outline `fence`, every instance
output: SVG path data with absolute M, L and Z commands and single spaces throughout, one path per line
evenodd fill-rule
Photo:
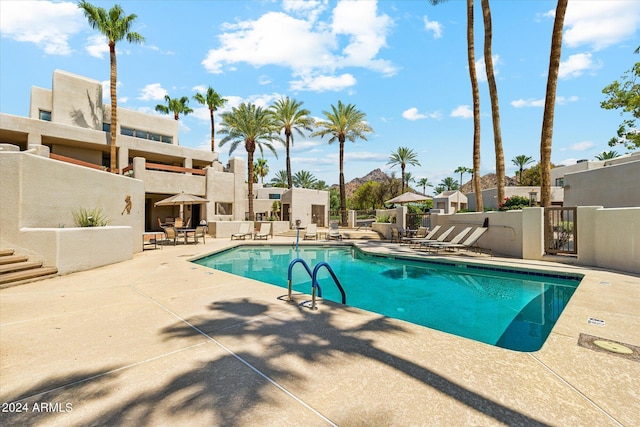
M 577 254 L 577 207 L 549 207 L 544 209 L 544 228 L 545 252 L 548 254 Z

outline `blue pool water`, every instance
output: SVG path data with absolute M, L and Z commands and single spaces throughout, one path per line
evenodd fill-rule
M 500 347 L 518 351 L 536 351 L 541 347 L 581 280 L 581 276 L 510 270 L 489 265 L 482 265 L 400 259 L 365 254 L 356 248 L 347 246 L 319 247 L 302 246 L 297 250 L 289 246 L 246 246 L 231 249 L 193 261 L 198 264 L 286 288 L 289 263 L 297 257 L 304 259 L 312 270 L 319 262 L 328 262 L 345 290 L 348 305 Z M 324 299 L 340 302 L 342 297 L 327 270 L 323 268 L 318 275 Z M 293 291 L 311 294 L 311 279 L 301 264 L 293 266 Z

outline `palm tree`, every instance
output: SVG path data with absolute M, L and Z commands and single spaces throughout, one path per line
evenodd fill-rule
M 417 154 L 413 150 L 406 147 L 399 147 L 396 152 L 392 152 L 389 158 L 390 159 L 387 165 L 395 166 L 400 165 L 401 169 L 401 176 L 402 180 L 401 193 L 405 193 L 405 169 L 407 164 L 415 166 L 421 166 L 417 158 Z
M 188 97 L 184 96 L 180 98 L 171 98 L 166 94 L 164 98 L 166 105 L 160 104 L 156 105 L 155 110 L 164 114 L 173 113 L 175 121 L 179 120 L 179 114 L 187 115 L 194 111 L 188 105 L 189 100 Z
M 270 180 L 271 184 L 275 187 L 287 188 L 287 174 L 285 170 L 278 170 L 280 171 L 276 172 L 275 177 Z
M 321 180 L 316 180 L 310 188 L 317 190 L 326 191 L 330 190 L 329 189 L 329 186 L 327 185 L 325 181 Z
M 290 147 L 292 147 L 294 142 L 294 131 L 304 137 L 304 131 L 311 131 L 314 120 L 310 116 L 310 111 L 301 107 L 303 103 L 286 97 L 279 100 L 269 109 L 273 115 L 278 132 L 284 132 L 285 138 L 284 144 L 286 148 L 286 167 L 288 188 L 291 188 L 293 184 L 291 172 L 290 155 Z
M 457 181 L 451 177 L 448 177 L 442 180 L 440 185 L 444 187 L 447 190 L 445 191 L 458 190 L 459 188 Z
M 467 45 L 468 67 L 472 89 L 473 109 L 474 130 L 473 143 L 473 184 L 476 200 L 476 211 L 483 212 L 483 206 L 480 175 L 480 103 L 478 83 L 475 64 L 474 43 L 474 0 L 467 0 Z M 437 5 L 447 0 L 430 0 L 431 4 Z
M 344 177 L 344 142 L 347 140 L 354 142 L 356 138 L 360 138 L 366 141 L 365 133 L 374 131 L 371 127 L 365 120 L 366 114 L 356 109 L 355 105 L 351 104 L 344 104 L 339 100 L 337 106 L 331 105 L 332 112 L 322 111 L 327 120 L 315 123 L 319 130 L 310 135 L 323 137 L 330 134 L 329 144 L 339 141 L 339 171 L 340 207 L 342 218 L 342 224 L 346 225 L 347 221 L 346 200 L 346 195 Z
M 265 176 L 269 173 L 269 168 L 267 162 L 267 160 L 262 157 L 256 160 L 258 161 L 254 163 L 254 173 L 256 177 L 255 181 L 257 182 L 257 177 L 261 177 L 260 178 L 261 185 L 265 183 L 263 181 Z
M 205 94 L 198 93 L 192 98 L 202 105 L 206 105 L 208 108 L 210 113 L 211 129 L 211 151 L 215 153 L 215 145 L 214 138 L 215 132 L 214 117 L 214 113 L 219 108 L 223 107 L 227 100 L 228 99 L 222 98 L 213 88 L 209 87 L 208 88 Z
M 549 68 L 542 127 L 540 151 L 541 175 L 541 195 L 540 206 L 548 208 L 551 204 L 551 179 L 550 175 L 551 165 L 551 156 L 553 125 L 558 76 L 562 45 L 562 34 L 564 19 L 568 3 L 568 0 L 558 0 L 556 10 L 552 37 Z
M 512 163 L 516 166 L 519 167 L 518 180 L 518 184 L 521 184 L 522 176 L 523 171 L 525 166 L 533 162 L 534 161 L 531 157 L 524 155 L 519 155 L 512 159 Z M 505 200 L 503 199 L 498 199 L 501 200 Z
M 247 163 L 248 177 L 248 205 L 249 219 L 254 220 L 253 201 L 253 162 L 255 150 L 257 146 L 263 155 L 263 146 L 269 148 L 277 158 L 277 154 L 271 142 L 278 137 L 273 135 L 277 131 L 272 119 L 272 115 L 262 108 L 250 103 L 242 103 L 237 107 L 233 107 L 231 111 L 223 113 L 221 117 L 221 128 L 218 133 L 226 136 L 220 141 L 219 146 L 221 147 L 228 142 L 232 143 L 230 147 L 229 154 L 233 153 L 240 143 L 244 141 L 245 149 L 248 155 Z
M 445 191 L 446 191 L 446 186 L 442 185 L 444 184 L 439 184 L 434 187 L 434 191 L 435 195 L 437 195 Z
M 415 179 L 412 175 L 411 172 L 406 172 L 405 175 L 405 181 L 407 185 L 407 188 L 410 188 L 410 183 L 415 183 Z
M 492 51 L 492 21 L 489 0 L 481 0 L 483 16 L 485 37 L 484 38 L 484 52 L 485 66 L 491 103 L 496 165 L 497 195 L 497 200 L 504 200 L 505 170 L 504 159 L 500 123 L 500 118 L 498 96 L 493 64 Z M 462 181 L 459 185 L 462 186 Z
M 613 151 L 604 151 L 601 153 L 595 156 L 595 159 L 600 161 L 612 159 L 619 157 L 620 157 L 620 154 L 615 151 L 611 150 Z
M 427 177 L 425 177 L 418 180 L 417 184 L 421 187 L 423 188 L 423 195 L 427 196 L 426 195 L 426 186 L 433 187 L 433 185 L 429 180 Z
M 310 172 L 303 170 L 302 171 L 296 172 L 293 176 L 293 182 L 295 187 L 302 188 L 312 188 L 317 180 Z
M 455 171 L 454 169 L 454 173 L 460 173 L 459 189 L 460 187 L 461 189 L 463 184 L 462 181 L 463 174 L 468 173 L 472 174 L 473 173 L 473 169 L 467 167 L 461 166 L 459 166 Z
M 84 0 L 80 0 L 78 7 L 83 10 L 84 14 L 92 28 L 96 29 L 108 39 L 109 50 L 110 54 L 110 87 L 111 109 L 110 138 L 110 171 L 117 174 L 116 151 L 117 121 L 117 95 L 116 91 L 117 77 L 116 43 L 124 39 L 131 43 L 141 43 L 145 40 L 143 36 L 136 32 L 131 31 L 131 27 L 138 15 L 132 14 L 125 16 L 123 10 L 120 5 L 114 5 L 108 12 L 103 8 L 94 6 Z

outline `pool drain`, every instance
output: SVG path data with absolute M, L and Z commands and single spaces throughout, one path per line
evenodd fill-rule
M 613 342 L 604 340 L 593 340 L 593 344 L 599 347 L 608 351 L 620 354 L 633 354 L 633 350 L 625 346 L 618 343 Z

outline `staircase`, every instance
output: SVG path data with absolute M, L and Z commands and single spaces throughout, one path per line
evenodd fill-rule
M 33 261 L 29 261 L 27 256 L 15 255 L 13 249 L 0 249 L 0 288 L 4 288 L 13 286 L 56 274 L 58 270 L 54 267 L 44 267 L 41 262 Z

